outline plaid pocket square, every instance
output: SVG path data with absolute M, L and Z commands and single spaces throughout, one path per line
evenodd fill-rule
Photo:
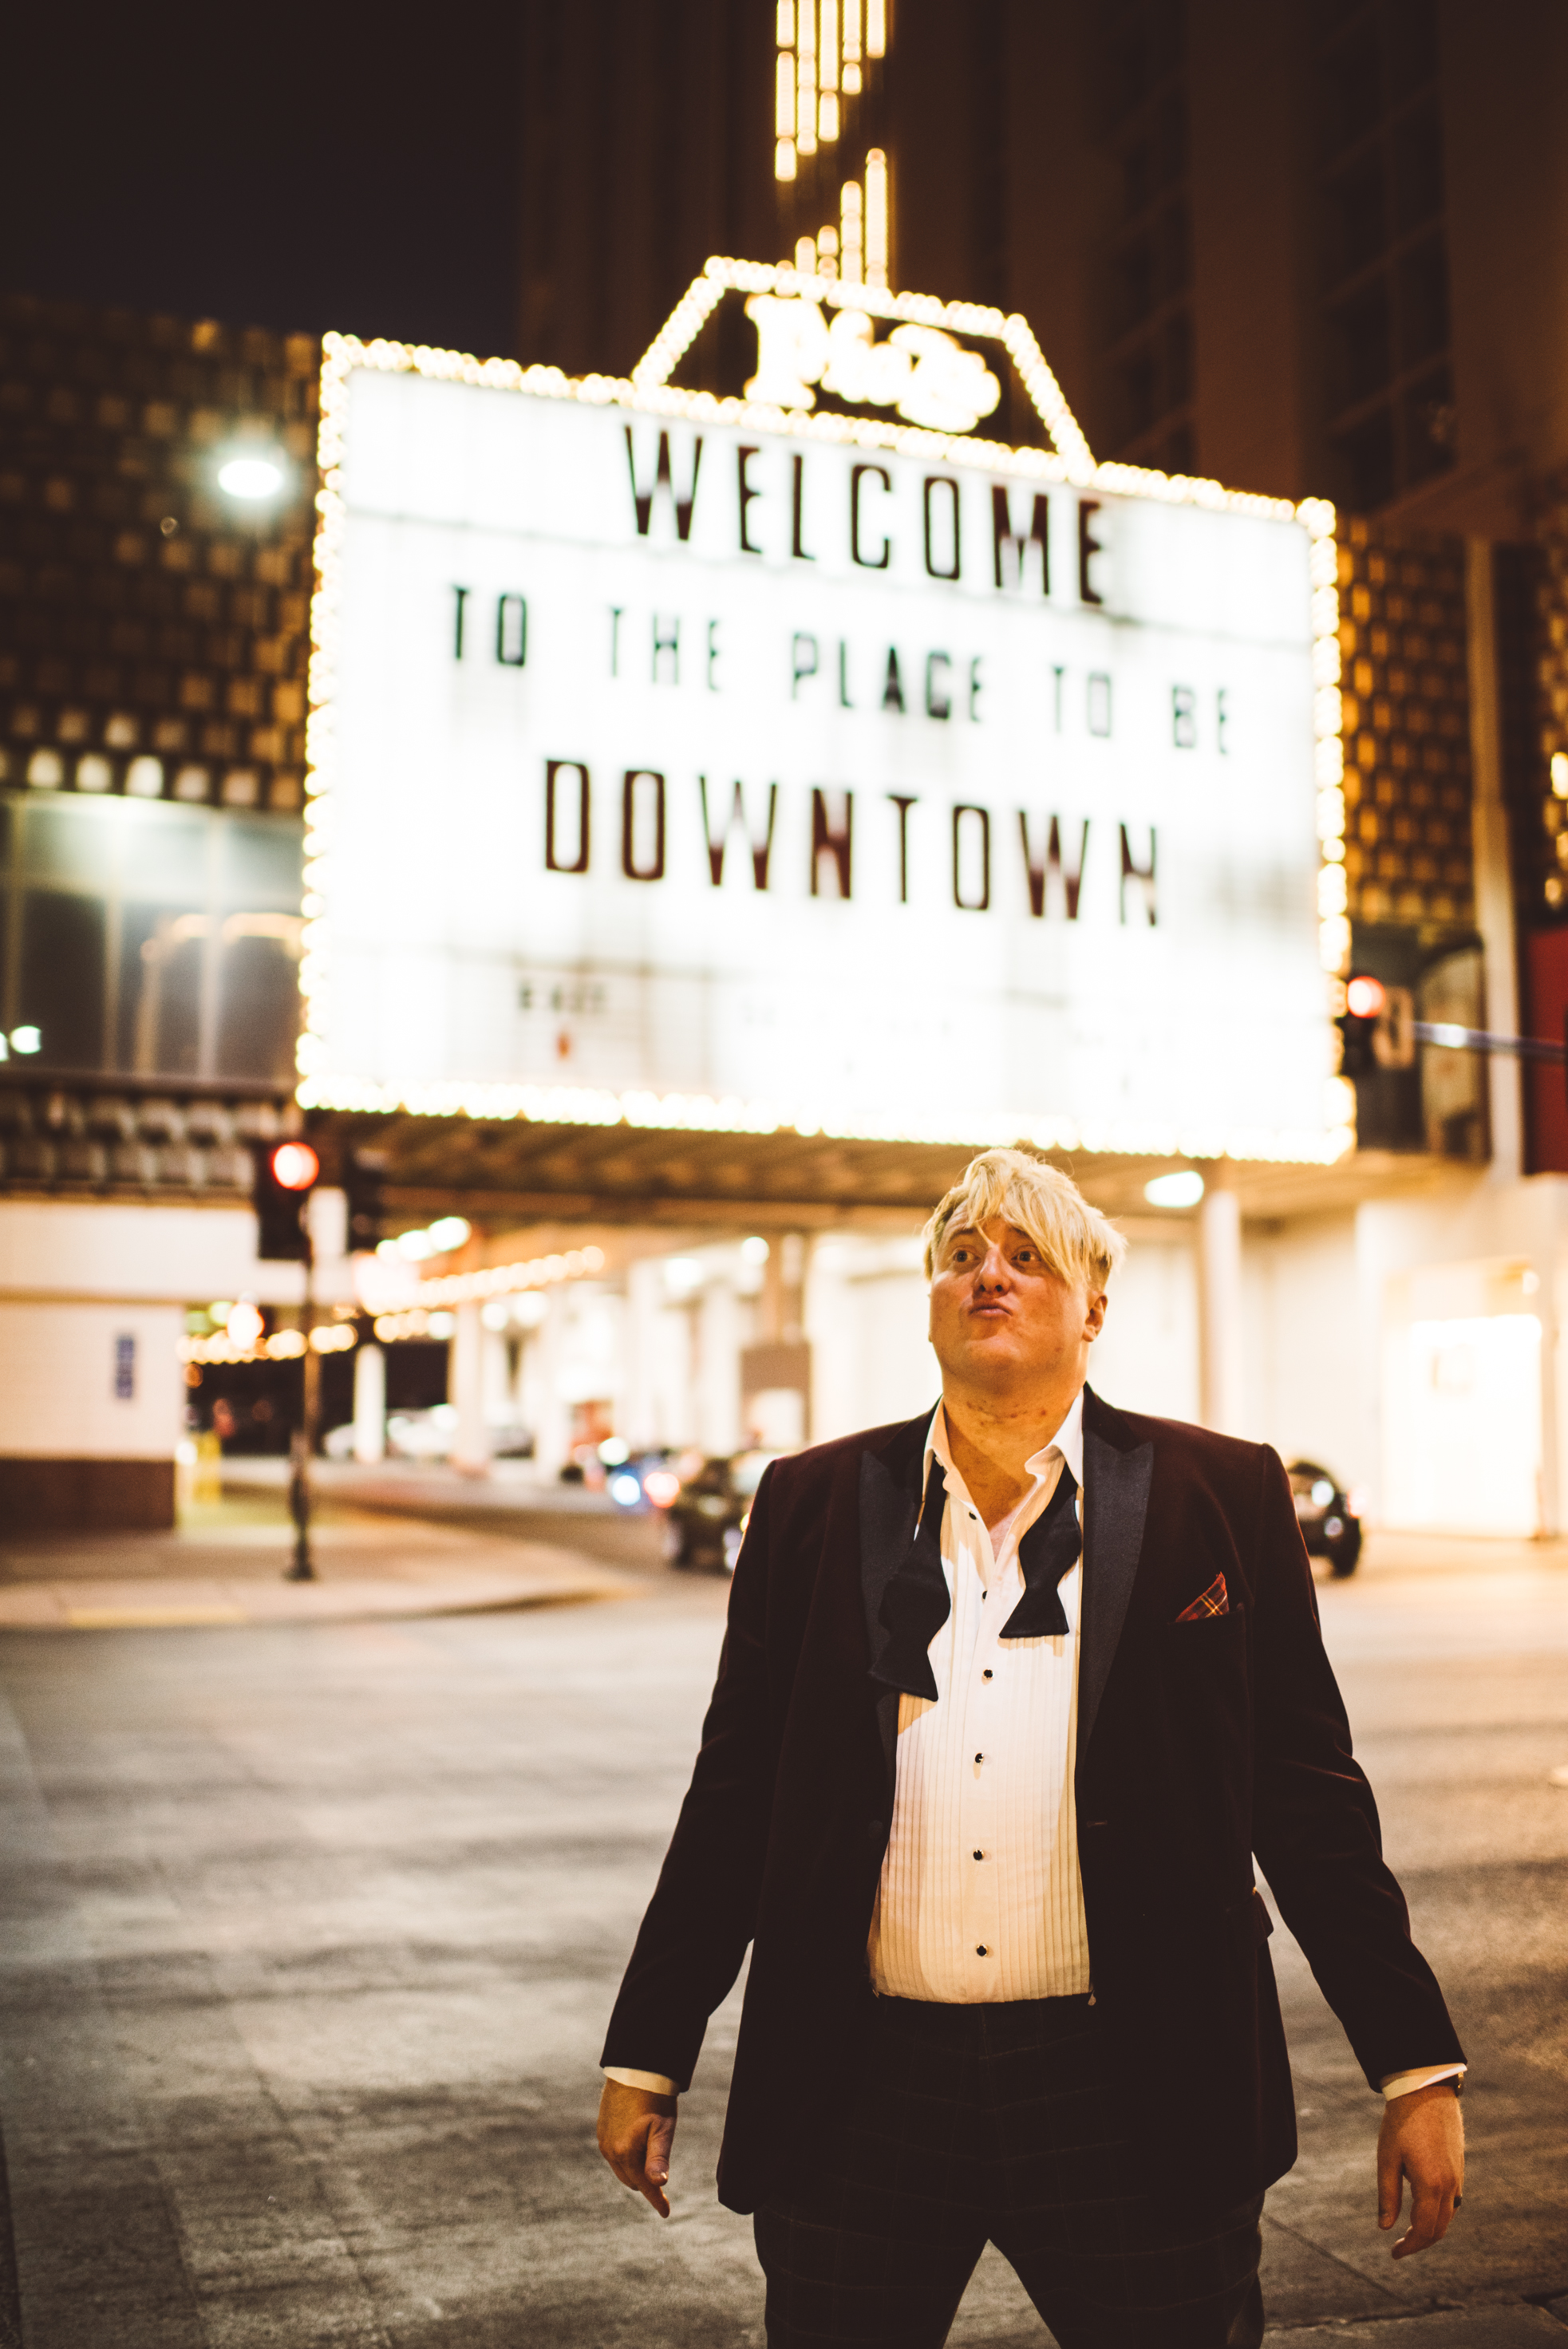
M 1178 1622 L 1196 1622 L 1209 1618 L 1226 1615 L 1231 1611 L 1225 1578 L 1221 1572 L 1199 1596 L 1175 1619 Z

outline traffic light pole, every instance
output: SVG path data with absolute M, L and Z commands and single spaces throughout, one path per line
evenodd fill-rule
M 289 1508 L 296 1530 L 294 1557 L 283 1578 L 295 1583 L 317 1579 L 311 1552 L 312 1465 L 318 1431 L 321 1358 L 314 1344 L 314 1251 L 306 1226 L 304 1261 L 306 1280 L 304 1319 L 306 1349 L 302 1363 L 303 1389 L 302 1423 L 292 1435 Z

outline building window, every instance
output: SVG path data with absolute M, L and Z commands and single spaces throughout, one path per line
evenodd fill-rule
M 1101 410 L 1106 420 L 1106 455 L 1174 472 L 1189 472 L 1197 466 L 1192 404 L 1192 315 L 1184 7 L 1180 0 L 1124 0 L 1102 19 L 1096 70 L 1103 139 L 1117 172 L 1116 218 L 1106 256 L 1104 307 L 1099 324 Z
M 1364 0 L 1340 11 L 1321 40 L 1319 56 L 1320 227 L 1326 438 L 1336 477 L 1331 485 L 1340 501 L 1361 512 L 1375 512 L 1453 463 L 1454 430 L 1436 0 Z

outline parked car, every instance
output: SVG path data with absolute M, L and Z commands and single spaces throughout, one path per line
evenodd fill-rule
M 389 1457 L 414 1460 L 445 1460 L 457 1435 L 458 1413 L 452 1405 L 442 1403 L 421 1409 L 391 1413 L 386 1423 L 387 1451 Z
M 672 1566 L 715 1572 L 733 1572 L 752 1502 L 764 1470 L 777 1454 L 755 1449 L 727 1457 L 708 1457 L 683 1477 L 674 1496 L 667 1505 L 666 1555 Z
M 1309 1555 L 1325 1557 L 1334 1578 L 1346 1578 L 1355 1572 L 1362 1548 L 1363 1528 L 1359 1516 L 1353 1511 L 1350 1496 L 1328 1470 L 1317 1464 L 1299 1459 L 1287 1469 L 1296 1513 Z
M 668 1506 L 679 1490 L 680 1478 L 671 1467 L 669 1449 L 658 1449 L 607 1464 L 605 1488 L 618 1508 L 639 1512 Z

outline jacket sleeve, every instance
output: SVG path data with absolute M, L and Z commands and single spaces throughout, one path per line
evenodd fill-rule
M 1276 1453 L 1263 1454 L 1254 1602 L 1254 1770 L 1253 1848 L 1285 1919 L 1374 2089 L 1391 2073 L 1464 2059 L 1434 1973 L 1411 1940 L 1407 1909 L 1398 1883 L 1383 1859 L 1378 1816 L 1371 1789 L 1355 1757 L 1345 1710 L 1322 1640 L 1315 1592 L 1284 1469 Z
M 774 1467 L 770 1464 L 759 1485 L 733 1578 L 720 1665 L 691 1779 L 655 1890 L 644 1918 L 609 2023 L 601 2064 L 664 2074 L 684 2089 L 690 2085 L 709 2016 L 732 1986 L 753 1933 L 773 1795 L 774 1757 L 764 1653 Z

